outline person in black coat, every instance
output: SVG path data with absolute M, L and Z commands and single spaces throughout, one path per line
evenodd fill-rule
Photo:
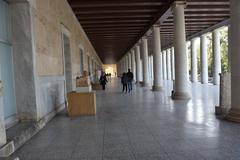
M 106 75 L 103 71 L 100 77 L 99 81 L 102 86 L 102 89 L 105 90 L 106 83 L 108 82 L 106 76 Z
M 128 78 L 126 73 L 123 73 L 121 79 L 122 87 L 123 85 L 122 92 L 126 91 L 127 93 L 127 88 Z
M 133 78 L 133 74 L 130 70 L 129 68 L 127 73 L 128 81 L 128 91 L 129 93 L 132 89 L 132 83 L 134 76 Z

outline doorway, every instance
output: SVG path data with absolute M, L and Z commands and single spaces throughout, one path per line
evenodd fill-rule
M 72 91 L 72 71 L 71 60 L 71 56 L 70 41 L 69 36 L 64 33 L 63 34 L 63 46 L 64 62 L 64 71 L 65 73 L 66 93 L 68 93 Z

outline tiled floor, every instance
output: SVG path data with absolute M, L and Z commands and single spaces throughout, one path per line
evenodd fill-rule
M 171 83 L 164 82 L 166 87 L 164 93 L 158 92 L 153 92 L 149 89 L 138 87 L 130 94 L 120 93 L 121 87 L 117 80 L 113 80 L 105 92 L 102 91 L 97 93 L 97 116 L 93 117 L 88 117 L 70 118 L 65 115 L 59 115 L 55 118 L 38 134 L 29 142 L 16 152 L 15 156 L 19 156 L 20 160 L 169 160 L 203 160 L 235 160 L 240 159 L 240 124 L 232 123 L 217 119 L 214 114 L 214 107 L 217 103 L 218 99 L 217 88 L 211 85 L 204 85 L 196 84 L 192 86 L 193 99 L 190 101 L 172 101 L 169 95 L 171 91 Z

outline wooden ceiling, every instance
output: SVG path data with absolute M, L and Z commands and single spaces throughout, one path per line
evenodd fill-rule
M 132 48 L 135 43 L 150 29 L 152 25 L 159 21 L 160 17 L 166 13 L 169 9 L 174 0 L 68 0 L 75 14 L 97 52 L 103 63 L 116 63 L 128 50 Z M 187 0 L 187 6 L 185 10 L 186 32 L 187 36 L 190 36 L 222 21 L 225 19 L 229 18 L 229 0 Z M 161 22 L 161 42 L 163 47 L 170 45 L 173 40 L 173 17 L 170 13 L 164 22 Z M 150 36 L 150 43 L 151 41 L 151 34 Z

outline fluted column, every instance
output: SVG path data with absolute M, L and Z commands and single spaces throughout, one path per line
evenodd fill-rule
M 191 81 L 194 83 L 198 81 L 197 64 L 197 49 L 196 42 L 196 38 L 195 38 L 191 40 Z
M 240 91 L 240 84 L 239 86 L 240 78 L 240 71 L 239 67 L 240 61 L 240 44 L 239 46 L 240 38 L 240 10 L 239 12 L 240 5 L 240 1 L 238 0 L 230 0 L 230 16 L 231 34 L 230 38 L 231 50 L 230 58 L 231 70 L 231 108 L 226 118 L 231 121 L 238 122 L 240 122 L 240 97 L 239 99 Z
M 131 64 L 131 60 L 132 56 L 131 55 L 131 51 L 127 54 L 128 58 L 128 69 L 131 69 L 132 65 Z
M 208 82 L 208 63 L 207 48 L 207 42 L 206 35 L 202 35 L 200 39 L 201 39 L 201 53 L 200 51 L 201 57 L 201 83 L 203 84 L 207 84 Z
M 148 49 L 147 38 L 143 37 L 145 38 L 142 38 L 141 46 L 141 50 L 143 61 L 143 85 L 146 87 L 150 85 L 149 82 L 149 78 L 148 73 L 149 75 L 148 60 Z
M 172 76 L 171 75 L 173 81 L 174 79 L 175 81 L 175 58 L 174 51 L 174 47 L 171 47 L 171 66 L 172 72 L 171 70 Z
M 163 76 L 163 80 L 166 80 L 167 78 L 167 73 L 166 66 L 167 68 L 166 63 L 166 50 L 162 51 L 162 64 Z
M 153 86 L 153 91 L 158 91 L 162 90 L 162 62 L 161 49 L 160 34 L 160 30 L 159 26 L 153 26 L 153 73 L 154 77 Z
M 129 63 L 127 62 L 129 62 L 128 55 L 126 55 L 125 58 L 125 71 L 123 72 L 127 72 L 127 71 L 129 67 Z
M 171 50 L 169 49 L 167 49 L 166 56 L 167 70 L 167 80 L 171 80 Z
M 136 73 L 135 67 L 136 63 L 135 65 L 135 51 L 133 50 L 131 50 L 131 69 L 134 76 L 134 80 L 136 80 L 136 76 L 135 71 Z
M 175 58 L 175 80 L 174 91 L 172 95 L 173 100 L 174 99 L 189 99 L 191 98 L 189 92 L 187 66 L 187 62 L 186 43 L 185 24 L 184 11 L 185 5 L 185 1 L 177 1 L 173 3 L 173 7 L 174 27 L 174 38 Z
M 219 75 L 221 72 L 221 62 L 220 45 L 220 35 L 218 30 L 214 30 L 212 35 L 213 37 L 213 84 L 215 85 L 219 85 L 220 81 L 220 75 Z
M 141 64 L 140 59 L 140 46 L 138 45 L 136 45 L 135 50 L 136 65 L 136 83 L 139 83 L 140 81 L 141 76 L 140 78 L 141 74 L 141 72 L 140 74 L 141 68 L 140 69 L 141 65 L 140 62 Z

